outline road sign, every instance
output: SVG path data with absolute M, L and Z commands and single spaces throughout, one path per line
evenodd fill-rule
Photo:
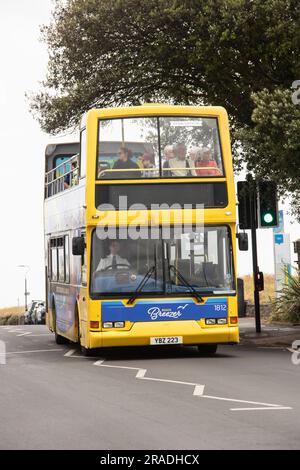
M 277 291 L 279 291 L 283 288 L 284 284 L 288 284 L 288 276 L 291 272 L 291 264 L 290 235 L 285 233 L 281 234 L 274 234 L 274 253 L 275 275 L 275 286 L 276 296 L 279 297 L 281 293 Z
M 280 234 L 284 233 L 284 214 L 283 210 L 279 210 L 278 213 L 278 225 L 277 227 L 273 227 L 273 233 Z
M 274 240 L 275 244 L 279 245 L 283 243 L 284 243 L 284 238 L 283 234 L 278 234 L 280 233 L 274 235 Z

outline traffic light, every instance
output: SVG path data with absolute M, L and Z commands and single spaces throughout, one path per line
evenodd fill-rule
M 257 229 L 257 205 L 256 201 L 257 199 L 256 188 L 256 184 L 252 181 L 239 181 L 237 184 L 238 210 L 239 220 L 239 228 L 243 230 L 250 229 L 252 228 L 252 217 L 254 217 L 254 224 Z
M 263 291 L 264 289 L 264 277 L 263 272 L 259 271 L 258 271 L 255 276 L 255 285 L 257 290 L 259 291 Z
M 259 204 L 259 224 L 260 228 L 274 227 L 278 226 L 278 213 L 277 190 L 277 184 L 273 182 L 263 181 L 258 182 Z

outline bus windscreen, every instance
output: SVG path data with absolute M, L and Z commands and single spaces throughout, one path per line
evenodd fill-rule
M 168 116 L 166 117 L 148 117 L 100 119 L 98 133 L 97 179 L 169 178 L 220 177 L 224 176 L 217 118 L 209 117 L 202 117 Z

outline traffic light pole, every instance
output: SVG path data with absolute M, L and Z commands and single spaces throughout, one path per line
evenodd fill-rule
M 252 192 L 251 199 L 251 231 L 252 253 L 253 272 L 254 294 L 255 317 L 256 331 L 257 333 L 261 333 L 261 324 L 260 309 L 260 305 L 259 292 L 256 280 L 258 271 L 259 271 L 258 265 L 257 250 L 256 224 L 256 218 L 257 216 L 255 208 L 256 201 L 256 197 Z

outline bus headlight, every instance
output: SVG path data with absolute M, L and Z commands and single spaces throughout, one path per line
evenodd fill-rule
M 205 320 L 205 324 L 208 325 L 212 325 L 216 324 L 216 319 L 214 318 L 206 318 Z
M 225 318 L 218 318 L 217 320 L 217 324 L 222 325 L 227 324 L 227 319 Z
M 123 328 L 125 327 L 125 323 L 124 321 L 120 321 L 112 322 L 108 321 L 110 322 L 103 322 L 103 328 Z

